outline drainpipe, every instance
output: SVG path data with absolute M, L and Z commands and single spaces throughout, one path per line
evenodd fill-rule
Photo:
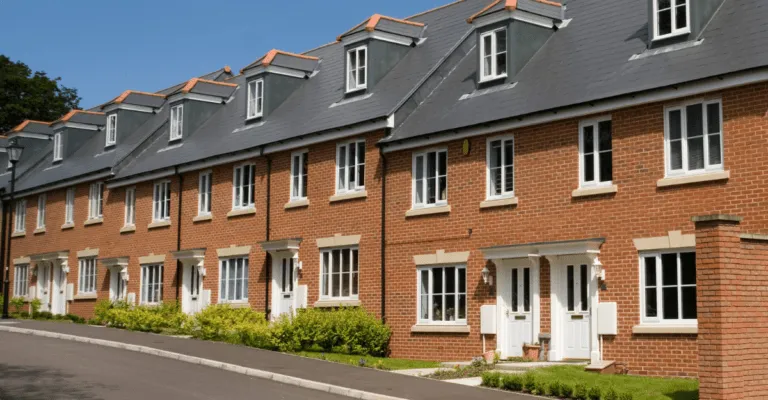
M 270 241 L 270 215 L 271 193 L 271 173 L 272 161 L 271 157 L 267 157 L 267 172 L 266 205 L 266 222 L 265 241 Z M 270 299 L 269 295 L 271 279 L 271 255 L 268 251 L 265 258 L 266 279 L 265 280 L 265 317 L 269 321 L 270 307 Z M 263 153 L 263 147 L 262 149 L 262 155 Z
M 7 201 L 2 201 L 2 203 L 0 206 L 2 214 L 2 227 L 0 227 L 0 266 L 5 266 L 5 259 L 6 255 L 5 251 L 6 245 L 6 240 L 9 240 L 11 238 L 5 239 L 8 233 L 7 224 L 7 211 L 10 210 L 10 206 Z M 3 281 L 4 280 L 0 279 L 0 293 L 3 293 Z
M 183 175 L 179 173 L 178 167 L 175 167 L 175 172 L 178 177 L 178 200 L 177 223 L 177 238 L 176 251 L 180 251 L 181 249 L 182 206 L 183 192 Z M 179 301 L 180 296 L 182 279 L 181 275 L 182 267 L 182 262 L 177 259 L 176 262 L 176 300 Z
M 381 202 L 380 243 L 380 259 L 381 294 L 381 316 L 382 322 L 386 323 L 386 240 L 386 188 L 387 166 L 387 160 L 382 147 L 380 145 L 379 150 L 382 166 Z M 389 136 L 391 128 L 387 128 L 386 136 Z

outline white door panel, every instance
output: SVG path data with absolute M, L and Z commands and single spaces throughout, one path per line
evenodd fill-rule
M 507 323 L 507 341 L 508 356 L 515 357 L 523 356 L 523 344 L 528 343 L 533 343 L 533 326 L 532 319 L 533 303 L 532 272 L 530 267 L 522 267 L 520 268 L 512 268 L 509 277 L 509 289 L 507 297 L 507 309 L 506 313 Z
M 590 315 L 589 304 L 590 300 L 589 291 L 589 267 L 585 265 L 567 265 L 563 270 L 565 287 L 564 321 L 565 345 L 563 358 L 572 359 L 590 359 Z

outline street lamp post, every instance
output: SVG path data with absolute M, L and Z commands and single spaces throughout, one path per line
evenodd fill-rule
M 15 179 L 16 165 L 20 158 L 23 150 L 23 147 L 19 145 L 16 138 L 11 138 L 6 149 L 11 165 L 11 174 L 9 207 L 14 206 Z M 8 247 L 7 252 L 8 256 L 6 261 L 3 291 L 2 319 L 9 319 L 9 287 L 10 281 L 11 247 L 10 233 L 9 231 Z

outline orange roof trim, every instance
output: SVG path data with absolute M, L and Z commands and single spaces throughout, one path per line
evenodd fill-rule
M 126 90 L 119 96 L 114 99 L 111 103 L 119 104 L 123 102 L 130 94 L 138 94 L 152 96 L 165 98 L 166 96 L 161 94 L 130 90 Z
M 269 66 L 273 61 L 275 57 L 279 54 L 289 56 L 315 61 L 320 59 L 317 57 L 300 54 L 292 53 L 276 49 L 272 49 L 264 55 L 261 59 L 261 65 L 265 66 Z M 240 70 L 241 75 L 245 70 L 244 68 Z
M 186 93 L 192 90 L 197 83 L 205 83 L 218 85 L 231 87 L 235 87 L 238 85 L 233 83 L 220 82 L 209 80 L 202 79 L 198 78 L 191 78 L 181 90 L 181 92 Z
M 9 133 L 11 133 L 20 132 L 24 130 L 29 123 L 37 123 L 44 124 L 50 126 L 52 122 L 48 122 L 33 120 L 26 120 L 21 123 L 12 129 Z
M 391 21 L 410 25 L 414 26 L 423 27 L 424 25 L 423 23 L 394 18 L 386 16 L 379 14 L 375 14 L 370 17 L 362 22 L 356 25 L 352 28 L 343 34 L 337 37 L 337 42 L 341 41 L 341 37 L 345 35 L 348 32 L 352 31 L 365 24 L 365 30 L 370 32 L 374 31 L 378 23 L 383 19 Z
M 104 115 L 104 113 L 102 112 L 97 112 L 82 110 L 72 110 L 59 119 L 53 122 L 65 122 L 70 120 L 74 115 L 79 113 L 95 115 Z
M 483 14 L 493 7 L 497 5 L 503 1 L 505 2 L 504 9 L 510 11 L 517 9 L 517 0 L 495 0 L 490 4 L 468 18 L 467 21 L 468 23 L 472 23 L 475 19 Z M 555 6 L 562 7 L 563 4 L 547 0 L 532 0 L 540 3 Z
M 231 70 L 232 71 L 230 66 L 226 65 L 225 64 L 224 71 L 226 73 L 231 74 Z

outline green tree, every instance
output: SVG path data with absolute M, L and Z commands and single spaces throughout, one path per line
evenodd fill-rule
M 25 64 L 19 61 L 15 62 L 0 53 L 0 133 L 9 131 L 15 126 L 27 119 L 46 121 L 53 121 L 73 109 L 78 109 L 80 99 L 77 94 L 77 90 L 60 85 L 60 77 L 52 79 L 43 71 L 34 72 Z

